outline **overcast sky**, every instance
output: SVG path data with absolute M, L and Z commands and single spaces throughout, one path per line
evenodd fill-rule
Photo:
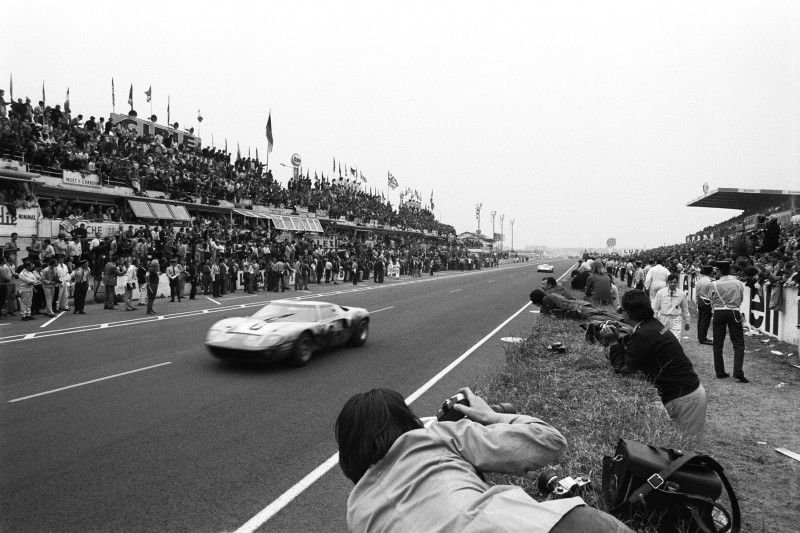
M 480 229 L 491 234 L 490 212 L 505 216 L 506 248 L 511 246 L 510 220 L 514 219 L 514 247 L 533 245 L 601 247 L 613 236 L 620 248 L 642 248 L 683 241 L 686 235 L 735 215 L 737 211 L 688 208 L 685 203 L 701 195 L 704 181 L 715 187 L 800 189 L 800 1 L 647 2 L 419 1 L 165 2 L 5 1 L 6 23 L 0 36 L 0 86 L 7 88 L 13 74 L 14 96 L 39 101 L 44 81 L 48 104 L 62 103 L 69 86 L 73 114 L 107 116 L 111 109 L 111 79 L 116 83 L 116 110 L 126 114 L 128 90 L 133 83 L 134 106 L 141 117 L 151 115 L 144 92 L 152 85 L 154 112 L 164 124 L 169 95 L 172 121 L 195 128 L 198 108 L 204 119 L 198 130 L 205 144 L 223 145 L 266 158 L 265 124 L 271 108 L 275 146 L 268 163 L 277 177 L 286 182 L 292 153 L 301 154 L 304 169 L 330 176 L 334 159 L 363 172 L 370 187 L 386 192 L 388 170 L 401 185 L 388 196 L 395 206 L 401 189 L 417 189 L 427 203 L 433 190 L 435 214 L 459 232 L 476 230 L 475 204 L 482 203 Z

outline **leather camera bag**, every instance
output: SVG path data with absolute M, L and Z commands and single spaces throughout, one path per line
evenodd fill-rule
M 738 533 L 740 529 L 740 509 L 734 492 L 724 473 L 722 466 L 709 456 L 675 451 L 651 446 L 625 439 L 620 439 L 613 457 L 603 456 L 602 491 L 607 500 L 611 514 L 623 520 L 631 520 L 661 533 L 723 533 L 728 531 Z M 717 501 L 725 487 L 731 507 L 730 512 Z

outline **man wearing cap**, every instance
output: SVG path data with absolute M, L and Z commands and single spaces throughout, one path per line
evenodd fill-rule
M 744 350 L 743 319 L 740 309 L 743 299 L 743 285 L 735 276 L 731 275 L 731 261 L 717 261 L 715 265 L 720 274 L 720 279 L 711 283 L 710 298 L 713 314 L 712 323 L 714 363 L 715 371 L 718 378 L 725 378 L 729 376 L 725 371 L 723 352 L 726 330 L 729 334 L 734 350 L 733 377 L 742 383 L 750 383 L 745 377 L 743 371 Z
M 695 284 L 696 301 L 698 310 L 697 335 L 700 344 L 713 345 L 713 341 L 709 340 L 707 336 L 709 328 L 711 324 L 712 312 L 710 297 L 710 293 L 712 280 L 710 277 L 713 269 L 713 265 L 701 265 L 701 273 Z
M 35 286 L 40 285 L 40 281 L 33 269 L 33 263 L 26 260 L 23 269 L 19 274 L 20 284 L 20 308 L 22 316 L 21 321 L 35 320 L 33 316 L 31 316 L 33 295 Z
M 85 301 L 89 286 L 89 275 L 88 260 L 83 259 L 78 263 L 78 267 L 73 272 L 71 276 L 75 288 L 74 291 L 74 309 L 73 314 L 86 314 L 84 310 L 85 306 Z

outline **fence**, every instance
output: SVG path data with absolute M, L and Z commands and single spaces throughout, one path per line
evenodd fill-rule
M 754 290 L 745 285 L 743 302 L 741 306 L 741 311 L 751 326 L 768 335 L 782 341 L 793 344 L 800 344 L 800 338 L 797 331 L 800 326 L 800 305 L 797 287 L 784 287 L 772 285 L 768 283 L 762 286 L 756 285 Z M 681 274 L 679 282 L 680 286 L 690 296 L 691 300 L 695 301 L 695 274 Z M 771 304 L 776 300 L 779 289 L 781 301 L 775 308 L 771 308 Z

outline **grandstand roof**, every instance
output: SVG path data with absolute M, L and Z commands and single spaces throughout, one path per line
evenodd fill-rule
M 742 210 L 765 208 L 774 206 L 792 197 L 800 203 L 800 191 L 757 189 L 725 188 L 712 189 L 705 194 L 687 203 L 688 207 L 703 207 Z

